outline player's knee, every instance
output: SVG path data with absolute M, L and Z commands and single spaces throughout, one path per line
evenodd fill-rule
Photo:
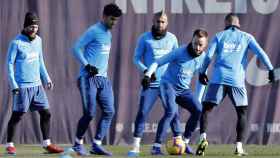
M 45 114 L 45 118 L 48 119 L 52 118 L 51 117 L 51 114 L 49 110 L 46 110 Z
M 247 113 L 247 106 L 240 106 L 236 107 L 236 109 L 238 120 L 241 120 L 244 121 L 242 120 L 246 121 L 247 117 L 246 119 L 247 115 L 246 117 Z
M 44 109 L 44 110 L 39 111 L 40 115 L 43 120 L 50 120 L 51 116 L 51 114 L 49 110 L 48 109 Z
M 87 114 L 85 114 L 82 116 L 82 120 L 86 122 L 90 122 L 94 117 L 94 115 L 86 113 Z
M 138 116 L 136 117 L 143 118 L 145 117 L 145 111 L 141 110 L 140 111 L 139 110 L 137 114 Z
M 10 120 L 10 123 L 18 123 L 22 118 L 24 114 L 24 112 L 13 112 Z
M 200 114 L 201 114 L 203 109 L 201 104 L 197 104 L 195 107 L 195 113 Z
M 241 107 L 236 107 L 236 110 L 238 115 L 243 115 L 241 116 L 246 115 L 247 111 L 247 106 L 239 106 Z
M 177 110 L 175 109 L 168 109 L 170 110 L 166 110 L 165 113 L 165 117 L 169 118 L 173 118 L 175 115 Z
M 108 109 L 104 111 L 104 115 L 108 118 L 113 118 L 113 117 L 115 113 L 115 109 L 113 108 L 109 108 L 111 109 Z
M 202 111 L 209 112 L 211 112 L 215 105 L 216 107 L 216 104 L 215 103 L 207 102 L 203 102 L 203 104 Z
M 198 119 L 199 119 L 202 113 L 202 108 L 196 108 L 194 111 L 193 110 L 191 114 L 193 118 Z
M 201 116 L 202 112 L 202 108 L 200 109 L 196 109 L 194 113 L 194 115 L 198 117 L 199 118 Z

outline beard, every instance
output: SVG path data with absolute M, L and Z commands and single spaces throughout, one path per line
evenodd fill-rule
M 34 40 L 36 37 L 36 33 L 30 32 L 28 32 L 24 30 L 23 29 L 21 33 L 26 36 L 27 36 L 30 41 Z
M 194 58 L 195 58 L 201 55 L 201 53 L 197 53 L 193 48 L 192 43 L 189 43 L 187 47 L 187 50 L 191 57 L 192 56 Z
M 151 29 L 152 35 L 154 38 L 154 39 L 159 40 L 163 38 L 163 36 L 164 38 L 167 32 L 167 28 L 163 30 L 160 30 L 153 25 Z

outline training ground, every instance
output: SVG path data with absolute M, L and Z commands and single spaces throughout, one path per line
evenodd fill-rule
M 246 151 L 250 154 L 245 158 L 279 158 L 280 156 L 280 146 L 278 145 L 270 145 L 266 146 L 256 145 L 246 145 L 245 147 Z M 17 149 L 17 155 L 14 157 L 19 158 L 58 158 L 61 156 L 58 154 L 45 154 L 43 149 L 38 145 L 16 145 Z M 202 158 L 235 158 L 238 156 L 234 156 L 233 151 L 234 153 L 234 145 L 211 145 L 210 143 L 210 145 L 207 149 L 206 155 Z M 126 155 L 130 147 L 126 146 L 106 146 L 106 148 L 113 152 L 113 157 L 116 158 L 122 158 L 127 157 Z M 147 158 L 156 157 L 149 154 L 150 145 L 146 145 L 142 147 L 142 151 L 143 151 L 140 155 L 140 157 Z M 167 155 L 163 156 L 159 156 L 161 157 L 182 158 L 180 157 L 189 158 L 199 157 L 197 156 L 184 155 L 178 156 L 174 156 Z M 1 145 L 0 150 L 0 157 L 4 157 L 11 158 L 15 156 L 8 156 L 3 153 L 5 153 L 5 149 L 3 145 Z M 94 157 L 103 158 L 102 156 L 92 155 L 91 155 L 87 157 Z M 63 147 L 67 148 L 72 147 L 69 145 L 60 145 Z M 74 154 L 70 155 L 74 158 L 75 157 L 81 157 Z M 194 149 L 197 146 L 193 146 Z M 91 146 L 87 146 L 88 148 Z

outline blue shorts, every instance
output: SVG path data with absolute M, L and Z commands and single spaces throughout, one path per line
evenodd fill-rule
M 100 105 L 101 109 L 104 113 L 113 113 L 115 112 L 114 103 L 114 99 L 112 87 L 110 80 L 108 78 L 100 76 L 90 77 L 83 77 L 83 76 L 78 79 L 78 85 L 82 99 L 83 109 L 84 113 L 93 117 L 96 115 L 96 109 L 97 103 Z
M 18 112 L 26 112 L 30 109 L 32 111 L 40 110 L 44 109 L 48 109 L 49 107 L 48 99 L 43 87 L 41 86 L 34 86 L 36 87 L 20 88 L 19 90 L 19 94 L 14 94 L 13 97 L 13 111 Z
M 210 84 L 207 88 L 205 97 L 203 101 L 204 102 L 209 102 L 213 103 L 217 105 L 221 103 L 222 102 L 226 95 L 228 95 L 230 99 L 235 106 L 246 106 L 248 105 L 247 92 L 245 87 L 233 87 L 228 85 L 218 84 Z

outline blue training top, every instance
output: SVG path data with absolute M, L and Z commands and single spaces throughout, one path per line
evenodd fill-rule
M 191 80 L 194 75 L 195 74 L 199 72 L 202 66 L 205 57 L 205 53 L 204 52 L 198 57 L 194 58 L 188 54 L 187 46 L 183 46 L 181 47 L 176 49 L 172 52 L 160 58 L 150 66 L 146 75 L 151 76 L 151 75 L 156 69 L 159 66 L 169 63 L 168 67 L 166 71 L 162 77 L 162 82 L 167 82 L 171 83 L 177 90 L 191 89 Z
M 162 39 L 158 40 L 154 39 L 151 32 L 145 32 L 139 37 L 135 51 L 134 59 L 134 63 L 141 72 L 143 72 L 157 59 L 169 53 L 173 50 L 178 47 L 178 43 L 177 39 L 175 35 L 169 32 L 167 32 L 165 36 Z M 151 83 L 150 87 L 159 87 L 160 80 L 162 75 L 165 71 L 167 67 L 168 63 L 158 68 L 155 73 L 157 80 Z M 143 58 L 143 63 L 142 61 Z
M 42 40 L 37 34 L 34 40 L 30 41 L 26 35 L 18 34 L 15 39 L 11 41 L 9 47 L 7 55 L 7 63 L 9 83 L 12 89 L 21 88 L 33 87 L 38 86 L 42 84 L 41 79 L 42 79 L 44 83 L 52 82 L 47 72 L 44 62 L 42 52 Z
M 202 73 L 206 72 L 206 70 L 213 56 L 216 55 L 215 62 L 213 68 L 212 77 L 211 75 L 210 83 L 230 85 L 236 87 L 245 87 L 245 72 L 247 65 L 248 60 L 247 58 L 248 54 L 248 50 L 252 50 L 253 53 L 258 56 L 258 57 L 266 66 L 270 70 L 274 69 L 268 57 L 264 51 L 259 45 L 253 36 L 247 33 L 242 31 L 235 27 L 231 27 L 228 29 L 223 31 L 216 34 L 208 49 L 207 56 L 203 65 Z
M 94 25 L 88 28 L 86 32 L 82 34 L 75 44 L 73 50 L 74 55 L 79 61 L 81 63 L 80 76 L 86 76 L 88 75 L 84 67 L 88 64 L 95 66 L 98 70 L 98 74 L 95 76 L 102 76 L 107 77 L 107 72 L 108 66 L 109 56 L 111 45 L 112 36 L 110 31 L 109 30 L 102 22 L 99 22 Z

